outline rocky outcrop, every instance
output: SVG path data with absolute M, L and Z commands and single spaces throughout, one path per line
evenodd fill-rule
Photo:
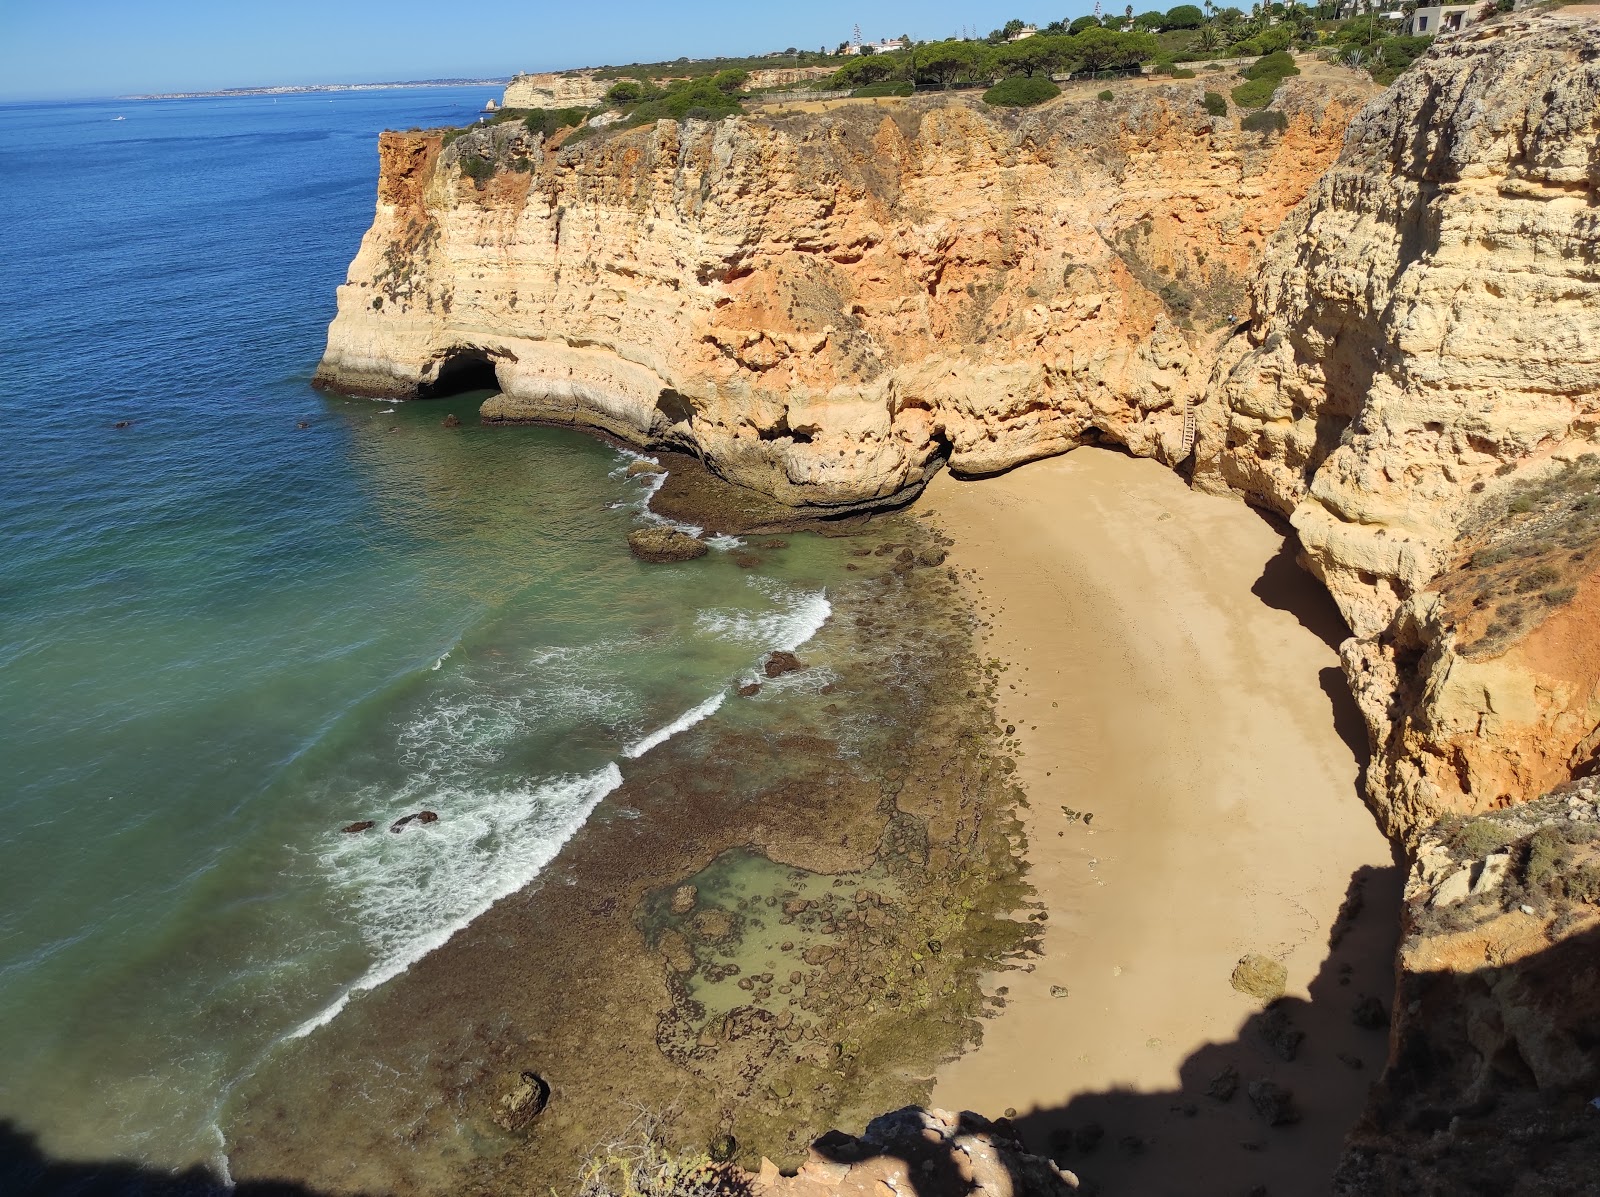
M 341 389 L 406 397 L 434 392 L 462 369 L 499 388 L 486 417 L 583 423 L 640 444 L 691 448 L 725 478 L 796 505 L 833 512 L 909 499 L 941 464 L 976 475 L 1106 438 L 1174 463 L 1184 456 L 1183 407 L 1205 389 L 1217 336 L 1245 306 L 1244 287 L 1268 236 L 1335 156 L 1346 124 L 1368 93 L 1360 84 L 1292 81 L 1280 95 L 1288 132 L 1263 136 L 1206 113 L 1199 84 L 1127 85 L 1121 103 L 1059 101 L 1023 116 L 996 113 L 968 99 L 678 124 L 595 134 L 553 152 L 510 123 L 457 136 L 385 134 L 378 214 L 341 292 L 319 380 Z M 462 164 L 501 163 L 493 177 L 475 183 Z
M 755 1197 L 831 1197 L 835 1194 L 912 1195 L 923 1197 L 1065 1197 L 1080 1190 L 1078 1178 L 1049 1160 L 1029 1153 L 1007 1120 L 992 1121 L 975 1114 L 908 1107 L 874 1119 L 858 1138 L 834 1130 L 818 1139 L 809 1149 L 807 1159 L 795 1175 L 786 1177 L 765 1160 L 752 1188 Z
M 835 68 L 824 66 L 808 67 L 768 68 L 751 71 L 745 87 L 751 91 L 755 91 L 799 85 L 829 77 L 835 73 Z
M 588 108 L 598 103 L 615 80 L 601 79 L 586 70 L 560 73 L 522 74 L 514 75 L 503 92 L 502 108 Z
M 1592 757 L 1600 710 L 1600 669 L 1586 645 L 1595 602 L 1586 567 L 1566 557 L 1594 541 L 1573 523 L 1588 473 L 1569 464 L 1594 447 L 1600 404 L 1600 42 L 1593 20 L 1557 14 L 1483 25 L 1443 42 L 1353 124 L 1340 159 L 1275 235 L 1253 301 L 1249 333 L 1226 348 L 1201 412 L 1197 481 L 1234 490 L 1289 518 L 1299 533 L 1305 563 L 1328 585 L 1356 636 L 1343 650 L 1347 673 L 1367 718 L 1376 754 L 1368 782 L 1373 803 L 1389 831 L 1404 834 L 1445 812 L 1481 810 L 1538 794 Z M 1505 551 L 1535 563 L 1553 520 L 1569 533 L 1557 586 L 1507 568 L 1488 586 L 1464 587 L 1457 575 L 1488 542 L 1517 541 Z M 1475 610 L 1492 613 L 1519 595 L 1533 596 L 1509 633 L 1466 645 Z
M 1600 1110 L 1594 1106 L 1600 1084 L 1600 783 L 1585 781 L 1513 810 L 1441 825 L 1422 835 L 1406 892 L 1400 960 L 1402 978 L 1394 1010 L 1389 1064 L 1350 1140 L 1334 1189 L 1346 1197 L 1477 1192 L 1589 1194 L 1600 1190 Z

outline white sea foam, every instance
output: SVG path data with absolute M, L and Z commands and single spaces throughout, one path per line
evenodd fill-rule
M 355 994 L 379 987 L 443 944 L 500 900 L 534 881 L 604 798 L 623 782 L 615 762 L 593 773 L 559 778 L 522 788 L 475 794 L 457 789 L 413 787 L 405 797 L 411 811 L 425 805 L 440 811 L 438 823 L 408 826 L 398 835 L 379 830 L 359 835 L 332 834 L 320 859 L 323 865 L 348 896 L 375 962 L 335 1000 L 288 1035 L 300 1038 L 335 1018 Z
M 722 706 L 727 691 L 720 691 L 715 695 L 687 711 L 671 722 L 624 749 L 622 754 L 628 759 L 636 759 L 681 732 L 704 720 Z
M 753 577 L 748 581 L 780 605 L 777 610 L 754 613 L 744 611 L 717 609 L 702 612 L 696 617 L 697 628 L 703 633 L 754 646 L 762 651 L 793 651 L 810 639 L 826 624 L 832 610 L 825 591 L 802 591 L 768 579 Z

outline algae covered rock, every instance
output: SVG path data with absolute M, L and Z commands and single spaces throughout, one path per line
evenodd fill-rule
M 633 555 L 643 561 L 658 563 L 683 562 L 704 556 L 708 551 L 706 544 L 697 538 L 676 529 L 665 527 L 646 527 L 633 530 L 628 537 L 629 548 Z
M 1252 953 L 1240 959 L 1229 980 L 1235 990 L 1261 1000 L 1270 1002 L 1282 996 L 1286 990 L 1287 974 L 1285 966 L 1279 962 L 1263 955 Z

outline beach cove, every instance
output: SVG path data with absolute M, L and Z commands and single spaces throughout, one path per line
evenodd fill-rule
M 943 1066 L 931 1097 L 939 1107 L 1013 1114 L 1029 1145 L 1119 1193 L 1191 1193 L 1199 1169 L 1209 1191 L 1294 1191 L 1310 1176 L 1327 1176 L 1384 1060 L 1386 1035 L 1354 1024 L 1351 1010 L 1363 995 L 1390 996 L 1399 872 L 1356 787 L 1364 747 L 1333 647 L 1345 632 L 1330 599 L 1293 560 L 1292 540 L 1238 500 L 1196 493 L 1159 464 L 1088 449 L 973 483 L 940 475 L 923 501 L 954 544 L 950 554 L 980 611 L 983 657 L 1004 665 L 997 713 L 1018 744 L 1030 882 L 1049 917 L 1034 966 L 989 978 L 1005 1009 L 985 1024 L 982 1045 Z M 1229 985 L 1232 969 L 1249 952 L 1283 962 L 1288 982 L 1279 1017 Z M 1246 1092 L 1259 1079 L 1292 1091 L 1300 1123 L 1269 1129 Z

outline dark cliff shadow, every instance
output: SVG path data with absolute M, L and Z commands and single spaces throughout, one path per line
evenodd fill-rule
M 69 1161 L 52 1158 L 41 1150 L 34 1136 L 9 1121 L 0 1120 L 0 1193 L 8 1197 L 227 1197 L 230 1193 L 244 1197 L 323 1197 L 318 1191 L 293 1182 L 266 1180 L 245 1181 L 235 1186 L 225 1184 L 206 1169 L 196 1166 L 177 1173 L 124 1161 Z
M 1333 599 L 1324 586 L 1297 561 L 1300 549 L 1297 533 L 1277 517 L 1255 509 L 1284 539 L 1278 551 L 1265 565 L 1261 574 L 1250 591 L 1267 606 L 1293 615 L 1301 625 L 1335 651 L 1351 634 Z
M 1402 871 L 1399 864 L 1361 868 L 1352 877 L 1322 965 L 1308 988 L 1309 1000 L 1283 996 L 1246 1018 L 1233 1040 L 1205 1045 L 1182 1062 L 1177 1087 L 1153 1093 L 1119 1089 L 1077 1095 L 1061 1107 L 1030 1110 L 992 1123 L 996 1136 L 1014 1137 L 1031 1154 L 1050 1159 L 1078 1176 L 1084 1193 L 1113 1197 L 1295 1197 L 1329 1192 L 1348 1132 L 1361 1116 L 1385 1058 Z M 819 1142 L 815 1152 L 826 1161 L 851 1164 L 885 1155 L 904 1162 L 917 1197 L 949 1197 L 970 1191 L 971 1164 L 954 1145 L 925 1143 L 908 1150 L 883 1150 L 842 1135 Z M 1058 1192 L 1038 1172 L 1009 1167 L 1012 1191 L 1019 1195 Z M 963 1123 L 976 1129 L 992 1124 L 963 1114 Z M 1227 978 L 1196 978 L 1196 985 L 1227 984 Z

